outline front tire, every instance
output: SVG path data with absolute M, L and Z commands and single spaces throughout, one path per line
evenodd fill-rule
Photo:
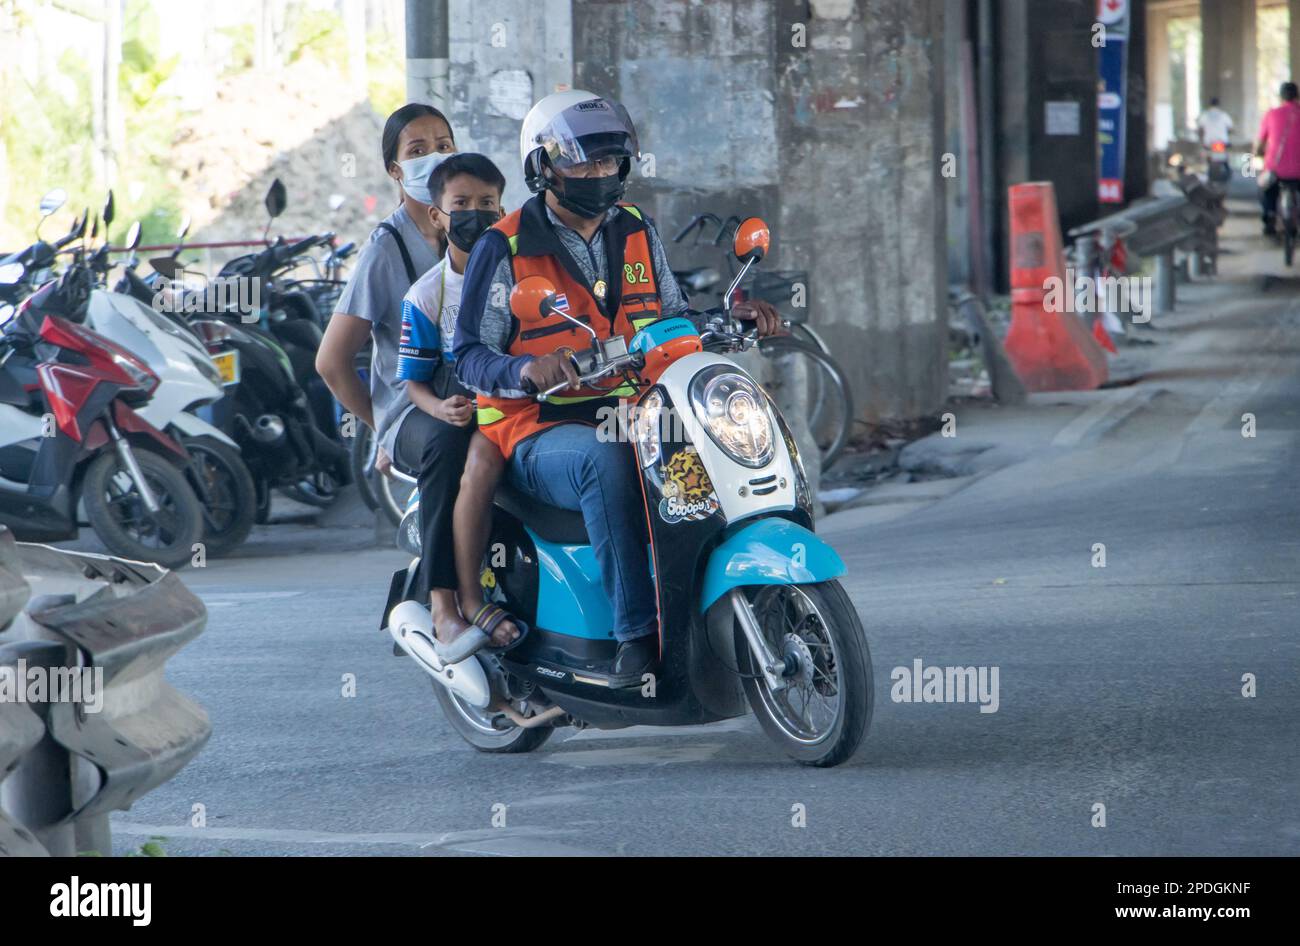
M 201 503 L 204 526 L 204 540 L 209 556 L 218 557 L 228 553 L 246 541 L 254 524 L 258 509 L 257 487 L 239 451 L 214 437 L 202 436 L 184 439 L 183 443 L 192 458 L 187 477 Z
M 774 585 L 748 589 L 746 594 L 767 644 L 776 655 L 790 654 L 798 665 L 786 688 L 775 692 L 769 687 L 738 623 L 735 629 L 736 649 L 747 698 L 765 733 L 800 764 L 830 768 L 851 758 L 870 725 L 874 700 L 872 665 L 864 631 L 854 608 L 837 580 L 808 585 Z
M 499 714 L 490 714 L 462 702 L 445 686 L 436 680 L 431 680 L 435 695 L 451 725 L 463 739 L 479 751 L 487 753 L 522 753 L 534 751 L 546 742 L 554 730 L 553 726 L 545 725 L 530 729 L 520 728 Z
M 203 519 L 201 507 L 182 470 L 157 454 L 145 449 L 133 450 L 136 460 L 160 507 L 156 515 L 148 512 L 130 475 L 120 464 L 116 451 L 107 449 L 89 463 L 83 479 L 81 492 L 90 524 L 111 554 L 136 561 L 154 562 L 174 570 L 189 561 L 203 533 Z

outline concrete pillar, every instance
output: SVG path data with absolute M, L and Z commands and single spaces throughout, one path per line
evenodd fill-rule
M 1300 73 L 1300 0 L 1288 0 L 1289 20 L 1289 48 L 1290 70 L 1292 81 L 1296 81 L 1295 77 Z
M 1221 105 L 1243 129 L 1250 127 L 1250 119 L 1257 114 L 1255 99 L 1255 0 L 1200 0 L 1201 32 L 1202 36 L 1201 109 L 1207 108 L 1211 97 L 1218 97 Z
M 450 112 L 449 89 L 449 32 L 447 0 L 406 0 L 406 75 L 407 101 L 432 105 L 445 113 Z

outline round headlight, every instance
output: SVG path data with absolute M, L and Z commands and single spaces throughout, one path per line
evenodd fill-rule
M 774 452 L 774 440 L 771 420 L 765 406 L 765 398 L 753 381 L 724 365 L 715 365 L 696 376 L 691 385 L 691 397 L 695 414 L 716 444 L 731 458 L 747 466 L 762 467 L 772 460 Z

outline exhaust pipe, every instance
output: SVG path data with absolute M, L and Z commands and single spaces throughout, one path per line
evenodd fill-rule
M 388 630 L 395 642 L 438 682 L 475 707 L 482 709 L 488 708 L 492 700 L 489 683 L 482 664 L 473 656 L 454 664 L 444 665 L 434 649 L 434 629 L 429 611 L 417 602 L 407 600 L 395 605 L 388 617 Z
M 529 717 L 523 716 L 507 704 L 500 702 L 489 708 L 495 711 L 500 712 L 519 728 L 528 729 L 539 727 L 564 714 L 564 710 L 558 706 L 553 706 L 539 713 Z
M 263 414 L 257 418 L 251 429 L 251 435 L 260 443 L 267 446 L 277 446 L 285 439 L 285 426 L 283 420 L 276 414 Z

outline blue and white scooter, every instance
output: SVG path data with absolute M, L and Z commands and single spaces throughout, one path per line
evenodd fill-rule
M 604 339 L 551 305 L 552 287 L 532 276 L 515 287 L 511 308 L 522 323 L 555 325 L 567 317 L 580 350 L 587 332 L 591 343 L 574 358 L 584 384 L 610 378 L 634 384 L 638 394 L 628 400 L 627 441 L 642 482 L 659 608 L 661 661 L 657 671 L 632 682 L 612 676 L 612 615 L 581 514 L 543 505 L 505 485 L 499 490 L 483 580 L 486 594 L 533 628 L 521 645 L 498 655 L 484 650 L 457 664 L 443 665 L 434 652 L 430 613 L 411 588 L 418 560 L 394 575 L 382 627 L 435 678 L 434 691 L 453 726 L 473 747 L 490 752 L 524 752 L 542 745 L 555 726 L 691 725 L 740 716 L 752 708 L 767 734 L 800 763 L 831 767 L 851 757 L 869 726 L 873 704 L 872 666 L 863 627 L 840 583 L 846 567 L 834 550 L 815 534 L 808 486 L 793 438 L 771 398 L 727 353 L 746 350 L 756 341 L 723 312 L 702 335 L 686 318 L 660 319 L 625 344 L 621 338 Z M 744 263 L 736 284 L 766 251 L 770 234 L 761 219 L 749 218 L 737 230 L 735 253 Z M 407 517 L 399 531 L 399 544 L 418 555 L 419 531 Z

